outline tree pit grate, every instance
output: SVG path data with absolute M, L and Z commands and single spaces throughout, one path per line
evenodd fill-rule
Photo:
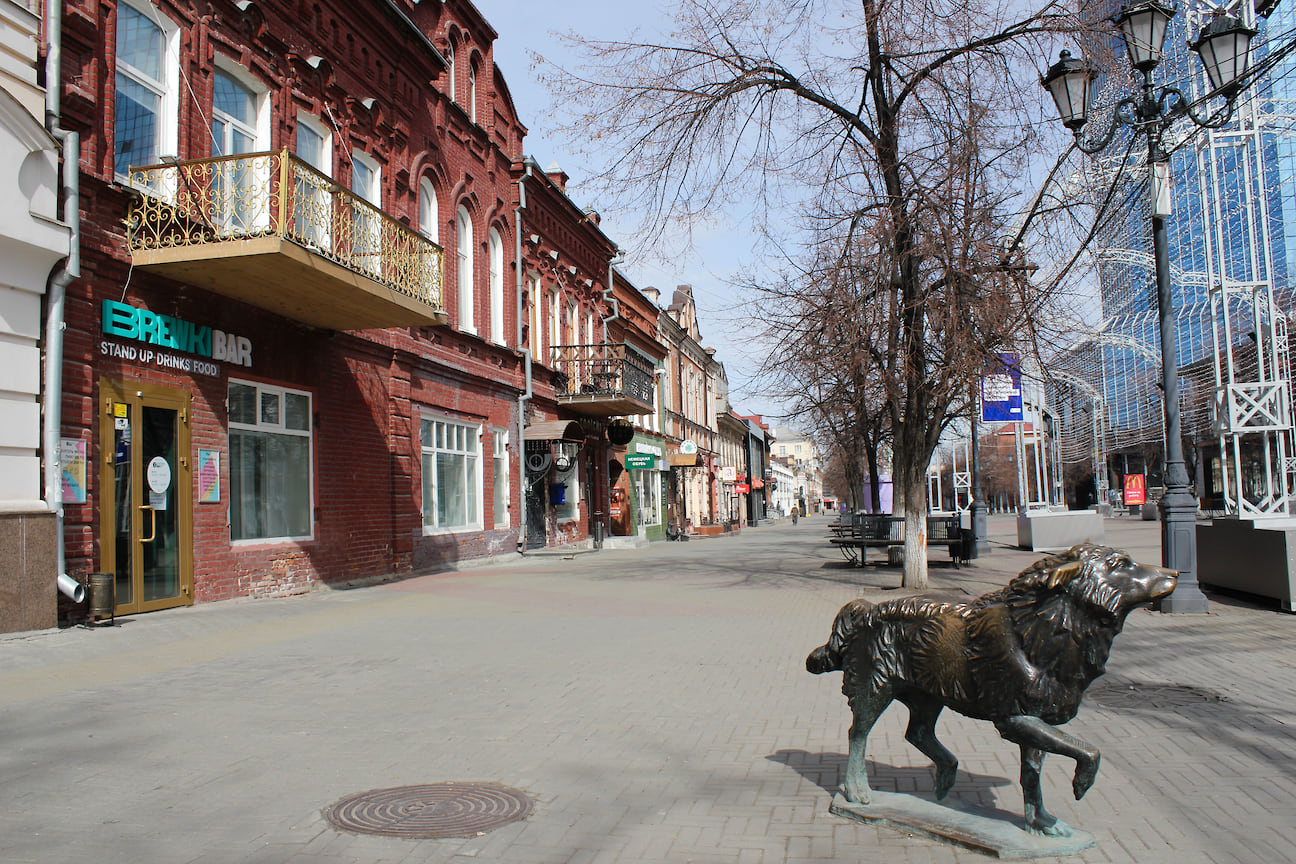
M 461 838 L 477 836 L 529 816 L 533 809 L 533 802 L 524 792 L 502 785 L 483 783 L 446 782 L 371 790 L 344 798 L 323 810 L 324 818 L 337 829 L 353 833 L 420 839 Z

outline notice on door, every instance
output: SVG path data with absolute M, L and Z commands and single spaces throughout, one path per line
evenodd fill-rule
M 150 501 L 149 506 L 156 510 L 167 510 L 167 491 L 170 487 L 172 480 L 172 473 L 169 463 L 161 456 L 154 456 L 147 466 L 146 477 L 150 491 Z

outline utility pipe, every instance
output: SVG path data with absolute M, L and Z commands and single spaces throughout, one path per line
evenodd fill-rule
M 64 342 L 66 288 L 71 281 L 80 276 L 79 161 L 79 135 L 60 127 L 61 102 L 62 2 L 46 3 L 49 49 L 46 60 L 46 128 L 62 145 L 62 195 L 63 221 L 69 228 L 69 255 L 52 273 L 48 283 L 45 328 L 45 357 L 42 396 L 44 410 L 42 440 L 44 460 L 44 495 L 46 506 L 55 514 L 56 578 L 57 589 L 78 604 L 85 601 L 85 587 L 66 574 L 65 534 L 59 442 L 61 431 L 62 373 Z
M 517 546 L 519 554 L 526 555 L 528 522 L 527 503 L 528 483 L 524 434 L 527 402 L 533 397 L 532 354 L 530 347 L 524 345 L 523 335 L 524 323 L 522 298 L 524 282 L 522 251 L 522 213 L 526 208 L 525 182 L 532 174 L 532 166 L 536 163 L 529 157 L 524 157 L 524 172 L 518 179 L 518 204 L 515 210 L 515 283 L 517 345 L 523 354 L 525 381 L 525 389 L 518 397 L 517 439 L 519 458 L 519 538 Z M 538 334 L 531 333 L 532 345 Z M 531 298 L 534 304 L 537 298 Z

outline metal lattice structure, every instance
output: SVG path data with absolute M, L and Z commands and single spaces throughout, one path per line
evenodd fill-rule
M 1199 488 L 1220 497 L 1227 512 L 1252 518 L 1288 514 L 1293 485 L 1291 386 L 1286 334 L 1292 294 L 1289 276 L 1296 267 L 1296 63 L 1284 59 L 1240 99 L 1233 122 L 1221 130 L 1189 136 L 1187 128 L 1170 130 L 1175 209 L 1167 222 L 1180 383 L 1180 412 L 1184 437 L 1192 444 Z M 1099 201 L 1113 182 L 1118 183 L 1110 217 L 1100 232 L 1096 258 L 1105 320 L 1097 331 L 1063 356 L 1049 386 L 1049 403 L 1058 408 L 1064 462 L 1135 450 L 1164 452 L 1158 314 L 1148 226 L 1150 218 L 1147 172 L 1135 147 L 1129 154 L 1094 160 L 1088 170 L 1092 200 Z M 1163 74 L 1187 93 L 1200 96 L 1206 89 L 1186 45 L 1212 10 L 1196 2 L 1172 23 Z M 1257 58 L 1291 40 L 1296 32 L 1296 8 L 1281 3 L 1266 20 L 1257 21 L 1252 1 L 1231 11 L 1258 27 Z M 1096 102 L 1111 106 L 1124 94 L 1128 81 L 1107 80 L 1102 82 Z M 1101 404 L 1104 416 L 1096 423 L 1093 411 Z

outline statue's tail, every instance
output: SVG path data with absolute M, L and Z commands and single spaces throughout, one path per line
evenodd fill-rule
M 834 622 L 830 638 L 827 643 L 813 650 L 806 659 L 806 670 L 813 674 L 822 674 L 828 672 L 841 670 L 843 666 L 843 653 L 862 623 L 874 607 L 872 603 L 862 599 L 857 599 L 846 604 L 839 612 Z

